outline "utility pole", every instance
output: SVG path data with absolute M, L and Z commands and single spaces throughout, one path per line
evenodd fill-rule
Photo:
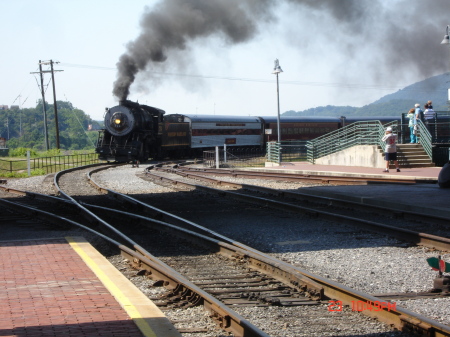
M 10 138 L 9 133 L 9 121 L 8 117 L 7 117 L 5 125 L 7 128 L 7 140 L 11 139 Z
M 43 76 L 42 65 L 41 60 L 39 60 L 39 70 L 41 85 L 41 91 L 43 108 L 44 118 L 44 128 L 45 146 L 45 150 L 48 151 L 49 149 L 48 135 L 47 126 L 47 116 L 46 109 L 45 96 L 43 80 Z
M 22 137 L 22 108 L 21 99 L 21 95 L 18 96 L 19 100 L 19 110 L 20 108 L 19 113 L 20 111 L 19 118 L 19 138 Z
M 60 149 L 59 129 L 57 110 L 56 94 L 55 90 L 54 71 L 53 66 L 53 62 L 54 61 L 50 60 L 51 71 L 52 79 L 53 92 L 54 100 L 54 111 L 55 115 L 56 133 L 56 143 L 57 149 Z
M 55 89 L 54 72 L 57 71 L 64 71 L 62 70 L 53 70 L 53 63 L 60 63 L 51 61 L 53 60 L 47 61 L 43 61 L 39 60 L 39 72 L 41 79 L 41 90 L 43 102 L 44 118 L 44 123 L 46 150 L 50 149 L 49 148 L 48 138 L 47 125 L 47 118 L 46 113 L 45 98 L 43 84 L 43 73 L 51 73 L 52 79 L 53 92 L 54 100 L 55 123 L 56 131 L 56 146 L 58 150 L 60 148 L 59 131 L 59 126 L 57 112 L 56 93 Z M 51 70 L 49 71 L 42 71 L 42 64 L 46 65 L 50 64 Z M 34 72 L 30 73 L 33 74 L 37 72 L 32 73 Z

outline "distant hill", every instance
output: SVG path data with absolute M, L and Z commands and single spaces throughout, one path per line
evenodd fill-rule
M 450 73 L 435 76 L 408 86 L 394 93 L 384 96 L 372 103 L 362 107 L 340 106 L 325 106 L 313 108 L 302 111 L 295 111 L 291 110 L 281 114 L 284 116 L 368 116 L 393 116 L 406 112 L 413 107 L 415 103 L 419 103 L 422 107 L 430 99 L 433 103 L 433 107 L 435 111 L 449 111 L 449 106 L 447 100 L 448 95 L 447 93 L 450 86 Z

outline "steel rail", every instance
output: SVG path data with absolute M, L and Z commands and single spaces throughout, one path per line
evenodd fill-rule
M 184 171 L 197 172 L 213 175 L 224 175 L 242 178 L 257 179 L 281 179 L 289 181 L 314 181 L 316 180 L 325 183 L 338 183 L 342 182 L 344 185 L 346 181 L 351 183 L 364 182 L 368 183 L 377 182 L 385 183 L 404 184 L 429 183 L 437 183 L 437 179 L 413 179 L 405 177 L 401 178 L 373 177 L 369 177 L 347 176 L 349 177 L 330 175 L 325 174 L 293 173 L 265 172 L 260 172 L 252 170 L 219 169 L 183 167 L 180 166 L 179 169 Z
M 92 233 L 102 238 L 120 249 L 122 256 L 132 262 L 133 266 L 145 269 L 152 278 L 159 280 L 163 280 L 166 288 L 170 289 L 174 289 L 189 296 L 190 303 L 199 304 L 203 301 L 204 307 L 211 312 L 212 317 L 221 328 L 232 333 L 236 336 L 245 337 L 269 337 L 267 334 L 256 327 L 225 305 L 203 290 L 186 279 L 177 272 L 144 250 L 135 251 L 128 247 L 88 227 L 69 219 L 55 215 L 51 213 L 15 203 L 1 198 L 0 202 L 9 208 L 19 212 L 59 226 L 63 223 L 72 226 L 76 226 Z
M 190 296 L 190 300 L 196 302 L 201 298 L 206 309 L 210 311 L 214 320 L 219 326 L 225 330 L 233 333 L 237 336 L 247 337 L 268 337 L 268 335 L 246 320 L 234 311 L 216 299 L 212 296 L 190 282 L 177 272 L 148 252 L 142 247 L 122 233 L 70 196 L 63 192 L 59 186 L 58 182 L 62 175 L 81 168 L 74 168 L 56 173 L 54 179 L 54 184 L 60 194 L 77 205 L 77 207 L 81 210 L 83 215 L 93 224 L 102 226 L 115 235 L 126 241 L 130 245 L 141 255 L 133 257 L 125 254 L 134 265 L 139 264 L 144 264 L 149 268 L 152 273 L 158 273 L 160 278 L 164 276 L 167 280 L 172 280 L 172 284 L 176 284 L 184 293 L 186 288 L 191 292 Z
M 146 256 L 134 251 L 126 246 L 95 231 L 90 228 L 66 219 L 29 207 L 29 214 L 49 221 L 49 217 L 55 218 L 52 222 L 59 225 L 63 222 L 80 227 L 98 235 L 119 247 L 122 255 L 130 261 L 135 268 L 144 269 L 154 279 L 163 280 L 166 287 L 170 289 L 175 289 L 189 297 L 191 301 L 198 301 L 197 295 L 202 298 L 209 295 L 187 280 L 169 267 L 165 268 L 163 263 L 158 263 L 151 259 L 152 255 Z M 441 324 L 403 308 L 396 307 L 395 310 L 365 311 L 363 313 L 390 324 L 403 331 L 426 333 L 429 336 L 450 336 L 450 327 Z M 287 265 L 293 274 L 298 273 L 313 280 L 323 287 L 325 296 L 341 300 L 345 304 L 349 305 L 354 301 L 362 301 L 368 303 L 382 302 L 382 299 L 348 288 L 337 283 L 312 274 L 301 269 L 279 261 L 280 265 Z M 229 256 L 236 258 L 245 259 L 250 268 L 266 273 L 281 266 L 270 266 L 263 261 L 260 256 L 256 256 L 252 253 L 226 243 L 221 243 L 217 240 L 178 227 L 178 232 L 183 237 L 192 237 L 198 244 L 201 238 L 203 243 L 220 244 L 220 251 Z M 257 334 L 242 331 L 253 327 L 246 321 L 236 321 L 229 316 L 224 305 L 215 299 L 204 303 L 205 308 L 209 310 L 215 319 L 219 321 L 219 326 L 226 330 L 231 331 L 237 336 L 267 336 L 263 334 Z M 161 228 L 162 222 L 132 214 L 104 208 L 97 206 L 85 206 L 103 210 L 103 212 L 120 214 L 121 213 L 128 217 L 133 217 L 142 221 L 147 221 Z M 17 205 L 13 208 L 18 209 L 23 213 L 23 205 Z M 282 277 L 286 272 L 285 268 L 281 268 Z M 10 201 L 0 200 L 0 201 L 9 204 L 12 209 Z M 290 285 L 296 285 L 294 277 Z M 176 227 L 169 224 L 163 224 L 168 227 Z
M 98 189 L 119 201 L 127 204 L 161 220 L 165 220 L 173 224 L 189 230 L 201 235 L 212 238 L 244 250 L 244 251 L 253 253 L 273 262 L 280 263 L 280 261 L 253 248 L 231 239 L 211 230 L 185 219 L 172 214 L 140 201 L 127 195 L 105 188 L 100 185 L 92 178 L 92 174 L 99 172 L 104 169 L 100 168 L 89 172 L 88 175 L 89 182 Z M 290 279 L 282 279 L 289 284 L 295 284 L 298 288 L 298 290 L 309 292 L 313 298 L 323 293 L 320 287 L 309 279 L 305 278 L 297 278 L 292 283 Z M 152 219 L 149 221 L 151 221 L 165 225 L 169 223 Z M 281 262 L 285 266 L 287 267 L 291 265 Z M 130 213 L 130 218 L 136 215 Z M 278 274 L 283 274 L 283 272 L 279 272 Z
M 171 183 L 175 180 L 177 186 L 186 186 L 207 192 L 217 194 L 221 196 L 228 196 L 237 200 L 262 205 L 281 210 L 300 213 L 305 213 L 315 217 L 341 224 L 347 224 L 356 226 L 360 228 L 362 226 L 367 229 L 380 233 L 384 233 L 409 242 L 427 247 L 446 251 L 450 251 L 450 239 L 425 233 L 421 233 L 410 230 L 400 228 L 379 223 L 323 211 L 273 200 L 265 198 L 247 195 L 231 191 L 222 190 L 218 190 L 210 187 L 183 182 L 160 176 L 148 172 L 147 175 L 153 175 L 156 180 L 165 181 Z
M 301 201 L 315 202 L 324 203 L 330 205 L 350 207 L 362 210 L 375 210 L 381 212 L 389 212 L 397 217 L 401 217 L 407 219 L 431 222 L 446 226 L 450 225 L 448 217 L 437 214 L 436 210 L 431 210 L 428 212 L 418 212 L 405 209 L 397 205 L 391 205 L 391 207 L 377 205 L 367 198 L 362 198 L 360 202 L 356 201 L 339 199 L 340 198 L 335 197 L 319 195 L 297 191 L 293 192 L 286 190 L 281 190 L 265 187 L 240 183 L 235 183 L 222 180 L 216 178 L 206 177 L 200 174 L 194 173 L 187 173 L 183 170 L 180 170 L 176 168 L 157 168 L 156 170 L 164 171 L 177 174 L 184 177 L 191 177 L 198 180 L 201 180 L 221 186 L 230 186 L 268 194 L 277 195 L 275 196 L 290 198 Z
M 317 283 L 324 288 L 324 295 L 329 298 L 341 300 L 345 304 L 349 305 L 354 301 L 362 301 L 368 303 L 382 302 L 383 301 L 371 295 L 349 288 L 337 283 L 321 277 L 299 268 L 273 258 L 261 252 L 255 256 L 253 251 L 244 250 L 239 254 L 242 254 L 241 258 L 246 260 L 250 268 L 272 275 L 276 278 L 286 280 L 286 277 L 291 278 L 287 273 L 286 268 L 293 270 Z M 432 336 L 431 332 L 436 336 L 450 336 L 450 327 L 422 316 L 403 308 L 396 307 L 395 310 L 365 311 L 362 313 L 376 318 L 386 323 L 391 324 L 399 330 L 413 332 L 418 332 Z M 223 242 L 220 246 L 221 251 L 229 248 L 228 255 L 235 256 L 240 249 L 239 247 Z M 190 236 L 194 235 L 198 238 L 201 237 L 210 242 L 221 242 L 208 236 L 204 236 L 185 229 L 178 232 Z M 130 213 L 128 216 L 155 224 L 162 225 L 158 220 L 143 218 L 137 215 Z M 289 282 L 291 286 L 299 286 L 294 279 Z M 137 267 L 142 268 L 142 264 L 138 261 L 134 261 Z M 265 261 L 264 257 L 268 257 L 270 261 Z M 276 264 L 272 266 L 270 264 L 274 262 L 275 259 Z M 224 237 L 219 234 L 215 234 L 219 237 Z M 123 196 L 128 200 L 129 196 Z M 163 225 L 170 227 L 168 223 Z M 206 230 L 210 234 L 214 232 Z M 136 201 L 139 205 L 142 202 Z M 178 220 L 182 219 L 177 217 Z
M 368 311 L 367 310 L 362 313 L 376 317 L 380 320 L 390 324 L 403 331 L 413 331 L 432 336 L 450 336 L 450 327 L 444 325 L 422 316 L 418 315 L 403 308 L 398 307 L 394 310 Z M 352 300 L 363 300 L 375 302 L 377 298 L 354 290 L 343 287 L 338 284 L 314 275 L 295 267 L 293 268 L 307 277 L 324 286 L 324 292 L 327 297 L 341 300 L 345 304 L 350 304 Z M 267 267 L 260 264 L 260 258 L 253 261 L 253 257 L 244 256 L 248 261 L 255 269 L 267 272 Z M 131 259 L 131 254 L 130 259 L 134 264 L 142 267 L 142 264 L 151 266 L 153 262 L 146 257 L 135 257 Z M 224 323 L 229 325 L 229 318 L 222 317 Z M 159 264 L 154 268 L 162 268 Z M 220 316 L 221 313 L 216 314 Z

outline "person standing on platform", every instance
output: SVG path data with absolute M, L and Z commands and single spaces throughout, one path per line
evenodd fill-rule
M 423 122 L 423 111 L 420 107 L 420 105 L 421 104 L 417 103 L 415 105 L 415 124 L 417 124 L 417 121 L 420 120 Z
M 414 133 L 414 125 L 415 113 L 415 109 L 413 108 L 411 108 L 408 113 L 406 117 L 409 118 L 409 124 L 408 124 L 410 131 L 410 143 L 417 143 L 417 138 L 415 134 Z
M 436 114 L 434 110 L 433 111 L 432 101 L 427 101 L 429 102 L 425 105 L 424 118 L 425 124 L 433 139 L 434 136 L 435 128 L 435 120 Z
M 397 139 L 397 135 L 393 133 L 392 127 L 387 127 L 385 133 L 384 137 L 382 139 L 385 143 L 386 144 L 385 148 L 385 152 L 386 168 L 383 172 L 389 172 L 389 163 L 391 160 L 394 161 L 395 166 L 397 172 L 400 172 L 400 170 L 397 158 L 397 151 L 396 147 Z
M 419 143 L 419 139 L 418 135 L 419 131 L 419 125 L 418 121 L 421 120 L 423 123 L 423 112 L 420 107 L 420 105 L 421 104 L 417 103 L 415 105 L 415 111 L 414 126 L 414 130 L 416 138 L 416 143 Z

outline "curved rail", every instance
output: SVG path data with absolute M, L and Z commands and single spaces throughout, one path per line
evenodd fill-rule
M 298 212 L 310 214 L 316 217 L 320 217 L 325 220 L 336 222 L 338 219 L 340 224 L 345 224 L 354 225 L 378 232 L 384 233 L 409 242 L 431 248 L 446 251 L 450 251 L 450 239 L 425 233 L 421 233 L 410 230 L 387 225 L 375 222 L 333 213 L 306 207 L 295 205 L 266 198 L 258 197 L 225 190 L 219 190 L 206 186 L 188 183 L 152 174 L 148 170 L 146 175 L 153 175 L 157 181 L 165 181 L 177 186 L 187 186 L 191 188 L 195 187 L 196 189 L 203 190 L 209 193 L 217 193 L 223 196 L 229 196 L 238 200 L 253 203 L 262 204 L 277 209 L 293 212 Z M 273 194 L 283 194 L 287 195 L 287 193 L 263 187 L 242 184 L 223 182 L 224 184 L 256 191 L 262 191 Z M 202 177 L 203 180 L 212 181 L 216 179 Z M 294 193 L 290 193 L 289 196 L 294 196 Z M 196 178 L 200 178 L 198 175 Z
M 256 191 L 302 200 L 331 203 L 337 205 L 349 206 L 362 209 L 372 209 L 385 211 L 389 211 L 398 215 L 400 211 L 402 215 L 417 220 L 426 220 L 441 224 L 448 225 L 448 217 L 437 214 L 435 209 L 425 213 L 414 212 L 398 204 L 394 205 L 390 207 L 380 206 L 371 202 L 370 198 L 362 198 L 360 201 L 352 200 L 347 196 L 346 200 L 339 199 L 331 196 L 317 195 L 312 193 L 296 191 L 295 192 L 285 191 L 281 191 L 264 187 L 244 184 L 232 183 L 214 178 L 205 177 L 205 175 L 213 175 L 226 176 L 234 178 L 248 178 L 290 181 L 308 180 L 305 176 L 294 174 L 287 174 L 281 175 L 266 173 L 241 171 L 208 169 L 206 170 L 182 167 L 175 165 L 170 169 L 156 168 L 156 170 L 161 170 L 175 173 L 184 177 L 192 177 L 196 179 L 211 182 L 218 184 L 227 184 L 236 186 L 238 188 L 243 188 Z M 412 184 L 420 182 L 435 183 L 435 180 L 405 180 L 405 184 Z M 380 180 L 377 182 L 389 183 L 393 183 L 387 178 L 383 178 L 386 180 Z M 363 180 L 367 178 L 360 178 Z
M 149 272 L 167 281 L 175 287 L 181 288 L 184 293 L 187 289 L 191 293 L 190 297 L 194 302 L 203 301 L 203 305 L 212 313 L 212 317 L 218 324 L 222 328 L 233 333 L 237 336 L 262 337 L 268 337 L 268 335 L 250 323 L 231 309 L 186 279 L 180 274 L 158 259 L 148 252 L 142 247 L 129 238 L 92 212 L 87 208 L 65 193 L 59 187 L 58 182 L 61 176 L 65 173 L 73 171 L 75 169 L 70 169 L 56 173 L 54 179 L 54 183 L 59 193 L 77 205 L 77 206 L 87 217 L 91 222 L 104 227 L 130 244 L 139 253 L 132 255 L 129 250 L 123 253 L 135 265 L 146 266 Z
M 256 251 L 248 251 L 225 242 L 220 243 L 220 249 L 229 252 L 225 254 L 238 254 L 247 261 L 248 265 L 253 269 L 259 270 L 266 273 L 273 273 L 285 279 L 293 276 L 288 276 L 290 268 L 291 274 L 296 277 L 292 279 L 291 285 L 296 286 L 295 281 L 298 277 L 296 275 L 302 275 L 302 279 L 310 280 L 324 288 L 324 295 L 330 298 L 341 300 L 345 304 L 350 304 L 352 300 L 370 301 L 374 302 L 380 299 L 364 293 L 347 288 L 337 283 L 312 274 L 306 271 L 277 260 L 267 256 L 272 261 L 265 261 L 265 254 L 261 253 L 257 254 Z M 366 311 L 364 313 L 378 318 L 380 320 L 393 325 L 398 329 L 405 331 L 414 331 L 433 336 L 450 336 L 450 327 L 441 324 L 430 319 L 416 314 L 403 308 L 398 307 L 394 310 Z M 245 326 L 249 323 L 244 320 L 234 320 L 230 315 L 223 312 L 221 305 L 217 306 L 213 302 L 211 309 L 213 316 L 217 317 L 222 327 L 231 331 L 236 330 L 236 335 L 247 336 L 265 336 L 266 334 L 258 332 L 251 332 L 252 328 Z M 173 275 L 162 276 L 166 271 L 162 264 L 156 263 L 149 258 L 141 253 L 137 253 L 127 247 L 124 253 L 134 265 L 147 270 L 154 275 L 162 278 L 165 277 L 169 280 Z M 219 240 L 208 237 L 202 236 L 187 230 L 181 230 L 182 235 L 194 237 L 210 244 L 218 244 Z M 171 226 L 169 225 L 146 218 L 140 218 L 140 220 L 159 226 Z M 216 234 L 210 230 L 206 230 L 209 235 Z M 80 208 L 90 208 L 91 206 L 85 205 Z M 112 212 L 112 210 L 104 209 L 105 212 Z M 153 207 L 152 212 L 159 211 Z M 188 283 L 182 287 L 189 288 Z M 132 202 L 136 202 L 127 198 L 123 198 Z M 137 216 L 132 214 L 128 214 L 125 216 Z M 179 217 L 176 221 L 183 221 Z M 246 335 L 241 329 L 248 332 Z M 34 208 L 32 212 L 37 212 Z M 218 233 L 218 237 L 222 237 Z M 197 294 L 201 294 L 200 290 Z
M 223 169 L 201 168 L 186 167 L 179 165 L 179 169 L 185 172 L 200 173 L 210 175 L 224 175 L 231 176 L 235 178 L 260 179 L 273 179 L 289 181 L 295 181 L 314 182 L 340 185 L 338 184 L 348 185 L 352 184 L 375 183 L 373 182 L 382 183 L 405 184 L 427 183 L 436 184 L 438 179 L 413 179 L 406 177 L 391 178 L 385 177 L 372 177 L 350 176 L 339 176 L 323 174 L 297 173 L 286 173 L 261 171 L 247 170 Z
M 349 288 L 337 283 L 313 274 L 307 271 L 280 261 L 268 255 L 258 251 L 255 257 L 255 250 L 251 248 L 251 251 L 245 250 L 241 253 L 247 262 L 249 267 L 270 275 L 277 279 L 281 280 L 292 286 L 296 286 L 301 290 L 303 285 L 296 283 L 298 278 L 295 274 L 300 274 L 317 284 L 323 288 L 323 294 L 328 298 L 336 299 L 341 301 L 345 304 L 350 305 L 353 301 L 374 302 L 382 300 L 371 295 Z M 450 327 L 410 311 L 404 308 L 396 307 L 395 310 L 389 310 L 385 308 L 379 311 L 364 311 L 363 313 L 376 318 L 386 323 L 391 324 L 401 331 L 419 332 L 425 334 L 437 336 L 450 336 Z M 183 221 L 188 226 L 196 230 L 200 230 L 207 234 L 206 240 L 211 240 L 211 236 L 223 240 L 223 236 L 210 230 L 198 225 L 143 203 L 135 199 L 98 186 L 117 198 L 142 207 L 148 208 L 152 211 L 174 219 L 178 222 Z M 235 255 L 241 248 L 246 248 L 246 246 L 228 239 L 228 242 L 221 244 L 221 249 L 230 249 L 230 245 Z M 129 217 L 140 216 L 129 213 Z M 184 231 L 190 235 L 192 231 Z M 153 218 L 150 222 L 157 223 Z M 295 271 L 295 273 L 289 273 L 289 270 Z M 96 184 L 92 179 L 92 183 Z

